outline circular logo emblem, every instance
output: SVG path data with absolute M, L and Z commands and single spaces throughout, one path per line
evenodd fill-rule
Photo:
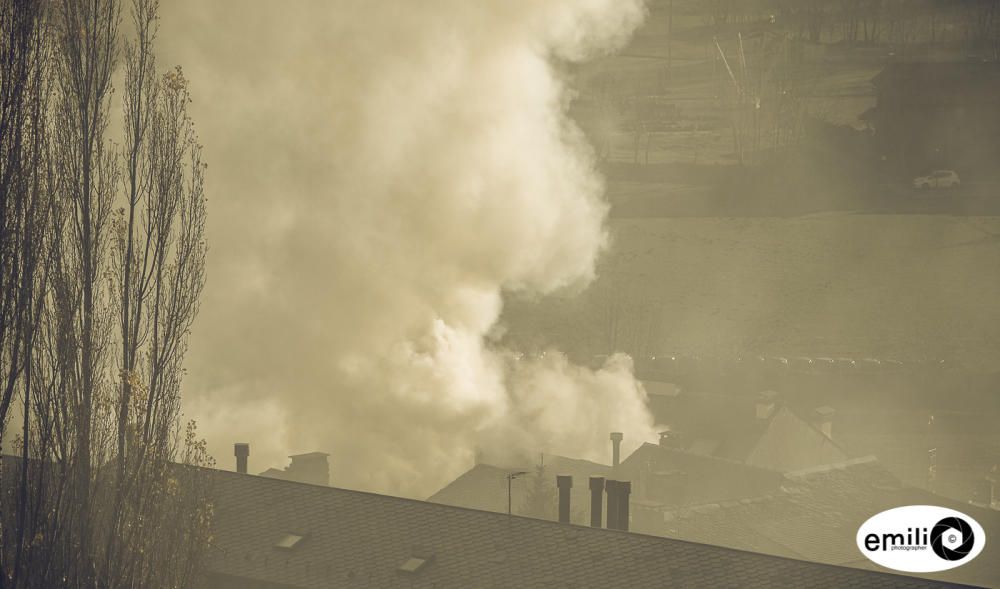
M 944 571 L 965 565 L 976 558 L 983 550 L 987 540 L 985 530 L 975 519 L 967 514 L 948 508 L 926 505 L 911 505 L 890 509 L 874 515 L 860 526 L 856 538 L 857 546 L 864 556 L 878 565 L 898 571 L 921 573 Z
M 935 524 L 930 533 L 930 541 L 932 550 L 941 558 L 950 561 L 958 561 L 969 555 L 975 543 L 975 534 L 970 524 L 963 519 L 955 516 L 950 516 L 942 519 Z

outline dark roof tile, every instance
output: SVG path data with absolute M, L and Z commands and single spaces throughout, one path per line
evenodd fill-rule
M 946 586 L 914 578 L 818 564 L 645 535 L 583 527 L 386 496 L 213 470 L 216 507 L 215 539 L 207 565 L 220 578 L 234 578 L 309 588 L 352 586 L 395 587 L 646 587 L 825 587 L 916 588 Z M 290 550 L 275 549 L 274 542 L 291 529 L 307 538 Z M 433 557 L 415 572 L 400 572 L 399 568 L 411 558 Z
M 985 528 L 988 537 L 1000 537 L 1000 513 L 957 502 L 921 489 L 904 486 L 871 456 L 830 466 L 813 468 L 788 474 L 781 492 L 771 497 L 748 499 L 709 510 L 687 509 L 666 513 L 663 534 L 670 537 L 832 564 L 868 567 L 869 563 L 855 547 L 855 532 L 862 523 L 875 514 L 894 507 L 927 504 L 952 508 L 970 514 Z M 1000 543 L 987 542 L 986 551 L 969 564 L 938 574 L 934 577 L 975 584 L 1000 585 Z

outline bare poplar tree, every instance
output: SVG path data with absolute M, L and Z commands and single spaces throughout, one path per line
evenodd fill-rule
M 45 235 L 48 218 L 45 166 L 45 37 L 42 33 L 43 4 L 29 0 L 3 0 L 0 4 L 0 379 L 0 450 L 5 440 L 10 412 L 18 395 L 22 398 L 22 426 L 26 428 L 31 384 L 30 369 L 41 304 L 39 297 L 43 290 L 46 249 Z M 12 469 L 0 468 L 0 489 L 9 489 L 18 501 L 0 501 L 0 587 L 20 573 L 25 535 L 24 521 L 26 517 L 27 439 L 22 436 L 19 450 L 22 458 L 18 484 Z
M 34 323 L 31 319 L 32 281 L 38 258 L 38 249 L 32 241 L 44 227 L 39 223 L 40 208 L 33 189 L 39 169 L 35 164 L 41 149 L 42 122 L 40 109 L 42 86 L 40 80 L 40 22 L 41 5 L 25 0 L 5 0 L 0 6 L 0 128 L 0 354 L 0 365 L 3 369 L 0 393 L 0 440 L 3 434 L 18 382 L 27 365 L 24 344 L 28 331 Z
M 134 40 L 120 38 L 120 0 L 2 0 L 4 66 L 16 62 L 23 7 L 39 7 L 33 40 L 52 50 L 49 60 L 37 49 L 25 74 L 3 72 L 3 156 L 17 149 L 18 158 L 5 158 L 0 179 L 23 188 L 9 207 L 5 189 L 3 246 L 4 284 L 2 345 L 4 378 L 12 384 L 2 396 L 3 424 L 15 399 L 22 403 L 20 485 L 0 484 L 0 506 L 17 505 L 17 515 L 0 511 L 0 587 L 188 587 L 196 584 L 199 564 L 209 540 L 211 509 L 204 466 L 212 463 L 192 424 L 180 427 L 180 401 L 183 361 L 205 278 L 205 204 L 201 152 L 187 108 L 191 98 L 181 69 L 158 74 L 152 50 L 157 31 L 157 0 L 131 0 L 129 14 Z M 122 113 L 125 133 L 119 150 L 107 135 L 115 109 L 112 86 L 117 75 L 123 75 Z M 19 141 L 5 131 L 8 119 L 17 125 Z M 0 473 L 12 470 L 4 460 Z
M 97 472 L 93 468 L 106 460 L 102 423 L 108 418 L 107 400 L 108 388 L 107 370 L 111 344 L 110 300 L 105 277 L 111 214 L 118 175 L 116 156 L 106 137 L 111 112 L 112 76 L 118 60 L 119 7 L 114 0 L 77 1 L 61 0 L 53 6 L 56 87 L 53 120 L 53 151 L 56 177 L 55 196 L 64 210 L 58 230 L 61 249 L 52 273 L 54 295 L 50 311 L 56 315 L 57 343 L 64 351 L 59 355 L 56 370 L 68 406 L 65 411 L 72 434 L 63 443 L 73 505 L 67 529 L 71 550 L 83 553 L 83 558 L 66 557 L 70 576 L 87 584 L 96 576 L 93 554 L 95 544 L 93 508 Z
M 179 414 L 181 376 L 188 332 L 195 317 L 204 280 L 205 245 L 204 236 L 205 207 L 201 153 L 186 107 L 190 101 L 187 84 L 180 67 L 158 77 L 152 48 L 157 32 L 157 0 L 133 0 L 131 14 L 136 40 L 125 44 L 123 187 L 125 204 L 115 213 L 114 280 L 121 348 L 116 409 L 116 470 L 113 509 L 105 559 L 108 578 L 126 562 L 129 570 L 119 571 L 126 586 L 136 581 L 165 583 L 164 574 L 185 570 L 186 566 L 157 566 L 156 560 L 174 554 L 163 542 L 168 536 L 163 530 L 179 515 L 204 506 L 197 495 L 184 496 L 168 466 L 178 451 L 175 437 Z M 167 586 L 183 586 L 188 580 L 181 576 Z M 197 534 L 204 526 L 189 526 Z M 182 489 L 190 491 L 194 480 Z

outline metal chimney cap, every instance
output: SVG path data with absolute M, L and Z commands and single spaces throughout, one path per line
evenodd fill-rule
M 619 442 L 623 440 L 623 433 L 621 432 L 612 432 L 610 435 L 610 440 Z
M 249 456 L 250 450 L 249 443 L 234 443 L 234 456 Z

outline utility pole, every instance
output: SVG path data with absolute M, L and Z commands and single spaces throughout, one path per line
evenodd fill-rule
M 506 477 L 508 485 L 508 515 L 512 515 L 512 503 L 511 499 L 512 481 L 522 475 L 526 474 L 526 471 L 519 471 L 517 472 L 512 472 L 507 474 Z

